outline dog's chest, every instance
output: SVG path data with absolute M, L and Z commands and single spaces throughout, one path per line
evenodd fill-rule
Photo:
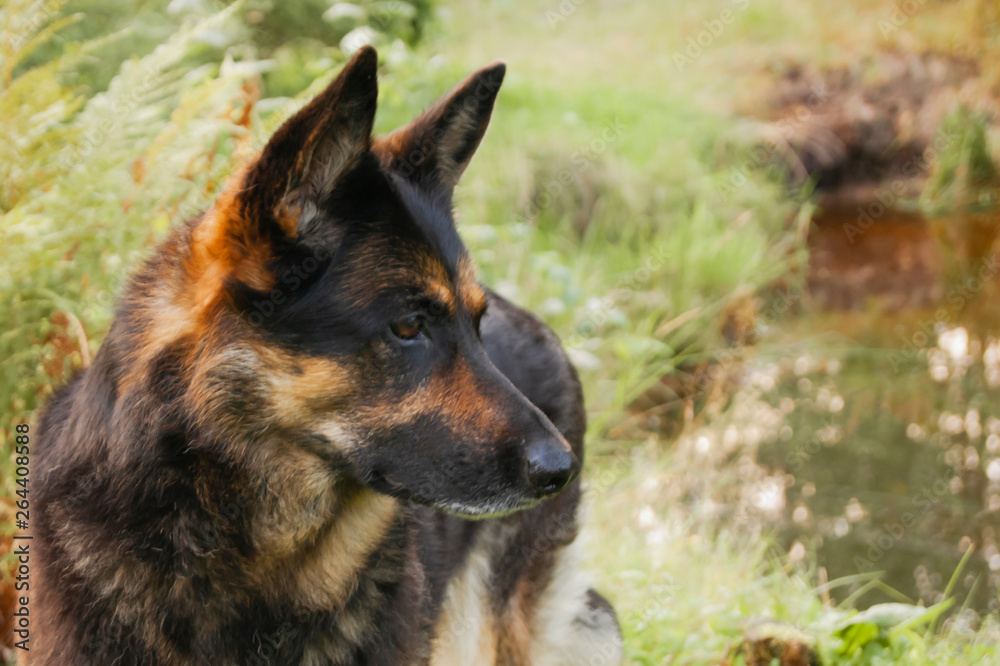
M 496 626 L 489 604 L 488 589 L 491 567 L 487 552 L 473 551 L 470 555 L 464 567 L 449 584 L 442 609 L 435 628 L 430 666 L 467 666 L 471 664 L 493 664 L 496 660 Z
M 395 525 L 379 548 L 370 556 L 367 567 L 354 583 L 351 595 L 339 610 L 308 623 L 299 636 L 298 655 L 287 662 L 308 666 L 344 666 L 362 663 L 372 666 L 421 666 L 427 663 L 430 643 L 429 600 L 426 577 L 417 553 L 417 542 L 413 539 L 412 526 L 401 521 Z

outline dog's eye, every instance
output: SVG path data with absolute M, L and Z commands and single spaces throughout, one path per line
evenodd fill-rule
M 398 338 L 406 341 L 413 340 L 420 336 L 423 332 L 424 326 L 424 319 L 418 315 L 413 315 L 404 319 L 391 323 L 390 328 L 391 332 Z

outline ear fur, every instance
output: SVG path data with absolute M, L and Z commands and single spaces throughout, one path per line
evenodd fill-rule
M 315 207 L 331 190 L 339 177 L 369 151 L 377 101 L 377 54 L 371 46 L 365 46 L 359 51 L 327 88 L 281 126 L 271 138 L 245 178 L 241 202 L 258 217 L 272 216 L 286 236 L 294 237 L 307 220 L 300 219 L 311 204 Z
M 196 280 L 196 307 L 204 307 L 213 302 L 227 280 L 236 280 L 258 291 L 272 289 L 274 279 L 268 268 L 279 246 L 292 243 L 309 224 L 322 200 L 333 188 L 337 180 L 369 152 L 377 99 L 377 53 L 367 46 L 359 50 L 327 88 L 286 121 L 272 136 L 257 159 L 240 174 L 235 175 L 193 232 L 191 254 L 185 268 L 191 279 Z
M 503 62 L 495 62 L 473 73 L 411 123 L 375 140 L 372 148 L 386 166 L 410 180 L 437 202 L 450 205 L 454 189 L 486 132 L 497 95 L 507 69 Z

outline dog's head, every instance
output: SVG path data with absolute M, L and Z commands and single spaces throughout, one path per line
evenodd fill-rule
M 466 516 L 488 516 L 522 509 L 562 489 L 576 476 L 580 464 L 559 432 L 491 363 L 480 340 L 479 325 L 489 304 L 450 215 L 453 189 L 484 135 L 505 69 L 496 63 L 473 74 L 413 122 L 385 137 L 372 138 L 377 92 L 375 51 L 364 47 L 326 89 L 289 120 L 272 137 L 256 161 L 218 199 L 214 207 L 194 229 L 186 271 L 196 277 L 193 307 L 237 313 L 240 326 L 251 332 L 260 361 L 267 370 L 258 376 L 256 409 L 270 413 L 266 428 L 293 432 L 322 456 L 339 461 L 356 479 L 378 491 Z

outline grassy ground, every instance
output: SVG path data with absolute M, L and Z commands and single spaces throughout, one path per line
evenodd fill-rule
M 977 634 L 950 624 L 947 632 L 926 633 L 940 610 L 887 609 L 887 616 L 852 618 L 851 602 L 838 609 L 829 599 L 830 586 L 862 583 L 862 592 L 879 584 L 868 579 L 828 583 L 806 548 L 778 553 L 766 535 L 766 513 L 724 517 L 716 503 L 744 483 L 740 459 L 754 451 L 737 451 L 722 460 L 698 455 L 702 429 L 724 432 L 756 418 L 750 388 L 731 401 L 720 383 L 703 383 L 699 409 L 679 409 L 686 435 L 676 442 L 623 426 L 631 403 L 662 375 L 713 357 L 734 358 L 721 333 L 723 322 L 759 289 L 778 280 L 793 285 L 805 261 L 803 236 L 811 208 L 785 192 L 777 174 L 751 172 L 723 191 L 749 153 L 733 136 L 733 112 L 763 105 L 768 73 L 794 57 L 838 65 L 879 47 L 944 48 L 961 55 L 976 45 L 968 36 L 973 1 L 952 12 L 929 2 L 897 30 L 879 30 L 892 7 L 865 0 L 834 5 L 783 0 L 650 3 L 619 0 L 464 0 L 447 4 L 417 52 L 385 44 L 379 49 L 386 62 L 377 125 L 381 132 L 403 123 L 471 69 L 501 57 L 509 67 L 491 129 L 457 193 L 459 225 L 486 282 L 545 317 L 565 341 L 585 383 L 590 423 L 588 474 L 590 564 L 621 615 L 629 664 L 769 663 L 768 654 L 739 654 L 745 636 L 795 633 L 787 624 L 808 628 L 827 664 L 998 664 L 996 619 Z M 101 230 L 107 247 L 143 247 L 151 209 L 162 226 L 185 207 L 161 211 L 147 193 L 164 190 L 180 164 L 207 161 L 215 171 L 241 147 L 216 144 L 184 129 L 191 118 L 211 117 L 212 94 L 235 97 L 239 83 L 212 84 L 196 77 L 205 93 L 185 97 L 187 113 L 175 113 L 143 150 L 176 158 L 148 162 L 152 172 L 132 195 L 132 157 L 112 172 L 122 179 L 84 207 L 81 194 L 59 202 L 80 209 L 80 229 L 103 228 L 99 220 L 127 213 L 129 231 Z M 58 305 L 76 314 L 96 350 L 110 309 L 85 282 Z M 120 274 L 134 258 L 94 254 L 93 275 Z M 21 225 L 63 213 L 41 196 Z M 79 354 L 67 352 L 55 374 L 80 361 Z M 62 255 L 73 238 L 38 253 Z M 20 405 L 18 413 L 30 418 L 34 405 Z M 46 277 L 53 286 L 66 279 L 60 274 Z M 753 356 L 753 348 L 736 348 L 739 356 Z

